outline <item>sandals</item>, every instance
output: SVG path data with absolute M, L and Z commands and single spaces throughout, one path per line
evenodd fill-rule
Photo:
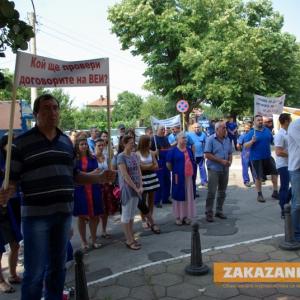
M 143 229 L 147 230 L 148 229 L 152 227 L 147 223 L 149 222 L 142 222 L 142 225 Z
M 22 278 L 17 275 L 15 276 L 9 276 L 8 278 L 8 282 L 11 284 L 21 284 L 22 282 Z
M 176 220 L 175 224 L 179 226 L 182 226 L 183 225 L 183 221 L 180 219 L 176 219 Z
M 81 248 L 81 249 L 85 254 L 89 249 L 89 245 L 87 244 L 83 244 Z
M 161 232 L 159 227 L 157 226 L 159 225 L 154 224 L 153 223 L 150 227 L 153 233 L 158 234 L 162 233 Z
M 4 280 L 2 281 L 0 281 L 0 292 L 9 294 L 10 293 L 14 293 L 15 291 L 15 289 L 11 286 Z
M 142 244 L 138 242 L 139 241 L 135 239 L 134 242 L 137 246 L 141 247 L 142 245 Z
M 131 250 L 139 250 L 141 249 L 141 245 L 136 243 L 136 241 L 133 241 L 133 242 L 129 244 L 126 242 L 125 243 L 126 247 L 130 249 Z
M 113 237 L 111 235 L 106 233 L 102 233 L 101 236 L 101 238 L 110 239 Z
M 92 246 L 93 249 L 98 249 L 102 247 L 102 244 L 98 243 L 93 243 Z
M 186 217 L 183 219 L 183 223 L 187 225 L 190 225 L 192 222 L 192 220 Z

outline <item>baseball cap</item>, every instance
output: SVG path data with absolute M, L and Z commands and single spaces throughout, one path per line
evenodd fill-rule
M 118 129 L 125 129 L 125 125 L 123 124 L 119 124 L 118 127 Z

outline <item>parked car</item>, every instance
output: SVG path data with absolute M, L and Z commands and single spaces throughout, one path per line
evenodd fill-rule
M 139 127 L 135 128 L 136 139 L 136 143 L 140 142 L 139 141 L 140 136 L 145 134 L 145 131 L 146 127 Z

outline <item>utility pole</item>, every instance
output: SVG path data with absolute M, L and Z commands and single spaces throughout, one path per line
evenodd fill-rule
M 34 36 L 31 40 L 30 45 L 31 43 L 31 54 L 37 55 L 36 42 L 36 18 L 35 7 L 33 1 L 34 0 L 31 0 L 33 8 L 33 12 L 28 13 L 28 17 L 30 25 L 33 27 Z M 33 110 L 33 105 L 34 101 L 37 97 L 37 89 L 36 87 L 32 87 L 31 90 L 31 106 Z

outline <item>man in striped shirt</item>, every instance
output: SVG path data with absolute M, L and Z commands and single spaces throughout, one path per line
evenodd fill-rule
M 45 94 L 37 98 L 34 104 L 33 112 L 36 118 L 36 126 L 15 140 L 12 149 L 12 155 L 10 181 L 10 188 L 5 191 L 0 189 L 0 206 L 6 203 L 16 184 L 20 184 L 24 197 L 22 205 L 22 228 L 24 240 L 24 274 L 22 284 L 22 300 L 40 300 L 42 296 L 43 285 L 45 282 L 45 300 L 61 300 L 65 277 L 65 265 L 67 245 L 70 233 L 73 208 L 73 201 L 74 181 L 79 184 L 111 182 L 114 178 L 114 172 L 109 171 L 99 174 L 85 174 L 74 170 L 74 153 L 72 144 L 68 137 L 57 128 L 59 121 L 59 101 L 49 94 Z

